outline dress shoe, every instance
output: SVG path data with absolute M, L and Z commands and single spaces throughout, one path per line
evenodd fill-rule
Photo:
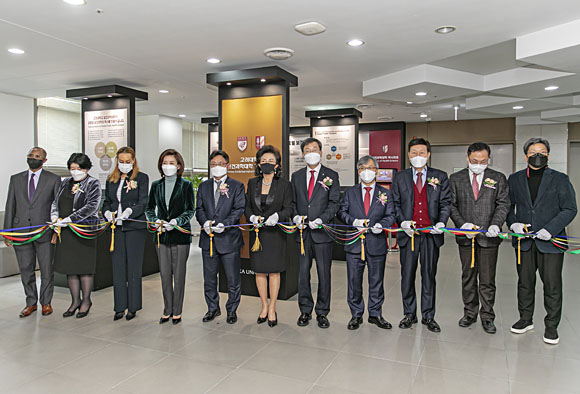
M 362 317 L 352 317 L 349 322 L 347 326 L 347 329 L 350 330 L 354 330 L 358 329 L 363 322 L 363 321 Z
M 555 345 L 559 343 L 559 338 L 558 333 L 556 328 L 546 328 L 545 331 L 543 338 L 544 342 L 551 345 Z
M 42 305 L 42 315 L 45 316 L 49 315 L 53 313 L 53 309 L 51 305 L 49 304 L 44 304 L 46 305 Z
M 534 329 L 534 326 L 532 320 L 527 320 L 519 319 L 511 328 L 511 332 L 517 334 L 522 334 L 526 332 Z
M 464 315 L 459 321 L 458 323 L 460 327 L 466 328 L 470 326 L 476 322 L 477 320 L 477 316 L 475 317 L 470 317 L 466 315 Z
M 226 322 L 229 324 L 235 324 L 237 321 L 237 316 L 236 312 L 228 312 L 227 315 Z
M 312 317 L 310 313 L 301 313 L 301 314 L 298 319 L 297 324 L 299 326 L 304 327 L 302 326 L 307 326 Z
M 437 322 L 432 318 L 427 319 L 423 318 L 421 322 L 422 322 L 423 325 L 426 325 L 428 330 L 432 332 L 438 333 L 441 332 L 441 329 Z
M 267 320 L 267 314 L 265 317 L 261 317 L 260 314 L 257 319 L 257 324 L 262 324 L 266 322 Z
M 202 319 L 202 322 L 209 322 L 213 320 L 217 317 L 221 315 L 221 313 L 220 309 L 218 309 L 216 310 L 207 312 Z
M 317 317 L 318 327 L 322 328 L 324 329 L 329 328 L 330 324 L 328 319 L 327 319 L 326 315 L 318 315 Z
M 369 317 L 368 320 L 369 323 L 374 324 L 378 327 L 384 329 L 392 329 L 392 325 L 381 316 L 377 317 Z
M 76 314 L 75 313 L 80 307 L 80 305 L 71 310 L 69 306 L 69 309 L 63 313 L 63 317 L 67 318 L 72 316 Z
M 136 312 L 132 312 L 128 311 L 126 316 L 126 320 L 129 321 L 135 318 L 136 316 Z
M 28 306 L 23 309 L 20 313 L 19 317 L 22 318 L 26 317 L 30 315 L 37 310 L 37 305 L 32 305 L 34 306 Z
M 497 331 L 496 327 L 493 321 L 487 320 L 486 320 L 482 321 L 483 330 L 487 333 L 490 334 L 495 334 Z
M 277 313 L 275 313 L 275 320 L 272 321 L 268 319 L 268 323 L 269 327 L 274 327 L 278 324 Z
M 116 312 L 114 315 L 114 319 L 112 320 L 116 321 L 122 319 L 124 315 L 124 311 L 122 312 Z
M 417 319 L 416 315 L 410 314 L 406 314 L 399 324 L 399 328 L 403 329 L 407 329 L 412 328 L 412 325 L 418 323 L 418 319 Z
M 167 317 L 161 317 L 159 320 L 159 324 L 162 324 L 166 323 L 170 320 L 171 316 L 171 315 Z
M 76 316 L 76 318 L 82 318 L 86 317 L 89 313 L 92 306 L 92 302 L 89 306 L 89 307 L 85 312 L 81 312 L 80 309 Z
M 176 318 L 172 318 L 172 324 L 175 325 L 176 325 L 182 322 L 182 318 L 180 317 Z

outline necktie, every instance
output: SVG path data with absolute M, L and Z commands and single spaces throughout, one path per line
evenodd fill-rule
M 308 191 L 308 200 L 310 200 L 312 195 L 315 184 L 315 170 L 311 170 L 310 172 L 311 174 L 309 182 Z
M 365 187 L 366 193 L 364 199 L 364 203 L 365 215 L 368 215 L 371 203 L 371 198 L 370 191 L 373 189 L 370 187 Z
M 29 202 L 32 202 L 35 194 L 36 188 L 34 180 L 35 175 L 36 174 L 32 173 L 30 178 L 28 191 L 29 197 Z
M 423 188 L 423 183 L 421 177 L 422 179 L 422 174 L 423 173 L 419 172 L 417 174 L 416 186 L 419 193 L 421 193 Z
M 477 181 L 477 175 L 473 173 L 473 177 L 472 188 L 475 199 L 476 200 L 478 199 L 479 189 L 479 185 Z
M 220 186 L 222 182 L 223 181 L 216 181 L 216 189 L 214 195 L 214 208 L 217 208 L 220 196 Z

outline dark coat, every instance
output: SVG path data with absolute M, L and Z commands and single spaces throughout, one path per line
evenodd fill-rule
M 80 222 L 87 225 L 93 224 L 95 225 L 101 221 L 98 216 L 99 207 L 102 194 L 100 182 L 95 178 L 88 175 L 84 180 L 79 183 L 80 191 L 74 194 L 73 207 L 73 212 L 69 217 L 74 224 Z M 64 190 L 68 190 L 69 184 L 74 181 L 69 177 L 63 180 L 58 191 L 55 199 L 52 204 L 51 211 L 51 216 L 60 217 L 58 205 L 58 201 Z
M 127 184 L 130 180 L 132 172 L 127 174 L 121 195 L 121 209 L 132 208 L 131 219 L 146 221 L 145 210 L 148 199 L 149 179 L 147 174 L 140 172 L 137 174 L 134 180 L 137 184 L 137 189 L 126 190 Z M 117 191 L 120 180 L 115 183 L 107 181 L 105 189 L 105 193 L 103 205 L 101 210 L 103 214 L 107 211 L 114 212 L 118 211 L 119 202 L 117 199 Z M 123 221 L 122 230 L 126 231 L 146 228 L 146 223 L 142 223 L 130 221 Z

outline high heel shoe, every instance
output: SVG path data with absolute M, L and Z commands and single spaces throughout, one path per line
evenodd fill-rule
M 268 323 L 269 327 L 274 327 L 278 324 L 277 313 L 275 313 L 275 320 L 272 321 L 268 319 Z
M 80 305 L 71 310 L 68 310 L 63 313 L 63 317 L 65 317 L 65 318 L 73 316 L 75 313 L 80 307 Z
M 181 316 L 177 318 L 172 318 L 172 323 L 173 325 L 177 325 L 177 324 L 181 323 L 182 319 Z
M 114 319 L 112 320 L 116 321 L 122 319 L 124 315 L 124 311 L 122 312 L 116 312 L 114 315 Z
M 88 311 L 82 312 L 80 311 L 80 307 L 79 310 L 78 314 L 77 312 L 76 318 L 82 318 L 86 317 L 89 313 L 90 310 L 92 306 L 92 302 L 87 310 Z
M 159 324 L 163 324 L 168 322 L 172 316 L 172 315 L 167 316 L 169 317 L 161 317 L 159 320 Z
M 260 314 L 257 319 L 257 324 L 262 324 L 266 322 L 267 320 L 267 314 L 265 317 L 261 317 Z

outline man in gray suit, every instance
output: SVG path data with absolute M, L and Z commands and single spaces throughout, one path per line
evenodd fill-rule
M 494 324 L 495 314 L 493 309 L 496 289 L 495 281 L 498 250 L 502 240 L 498 236 L 510 210 L 509 190 L 505 175 L 488 167 L 491 152 L 489 146 L 481 141 L 469 145 L 467 152 L 467 168 L 451 175 L 449 179 L 451 194 L 451 217 L 456 227 L 467 230 L 478 229 L 488 231 L 484 233 L 463 235 L 456 236 L 462 268 L 462 295 L 464 306 L 464 315 L 459 321 L 459 327 L 468 327 L 477 321 L 478 312 L 480 314 L 484 331 L 490 334 L 496 334 L 496 328 Z
M 51 205 L 55 198 L 60 182 L 60 177 L 42 168 L 46 160 L 46 151 L 39 147 L 34 147 L 28 152 L 27 159 L 29 170 L 13 175 L 10 180 L 9 189 L 6 202 L 4 226 L 5 229 L 42 225 L 50 221 Z M 37 303 L 39 299 L 42 306 L 42 315 L 48 315 L 52 313 L 51 301 L 53 294 L 53 275 L 52 262 L 53 246 L 50 241 L 53 231 L 47 231 L 44 235 L 34 242 L 14 247 L 21 274 L 21 278 L 26 296 L 26 307 L 20 312 L 20 317 L 28 316 L 37 310 Z M 37 259 L 40 268 L 41 276 L 40 298 L 37 292 L 35 270 Z M 5 239 L 6 246 L 12 246 L 9 240 Z

